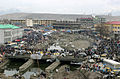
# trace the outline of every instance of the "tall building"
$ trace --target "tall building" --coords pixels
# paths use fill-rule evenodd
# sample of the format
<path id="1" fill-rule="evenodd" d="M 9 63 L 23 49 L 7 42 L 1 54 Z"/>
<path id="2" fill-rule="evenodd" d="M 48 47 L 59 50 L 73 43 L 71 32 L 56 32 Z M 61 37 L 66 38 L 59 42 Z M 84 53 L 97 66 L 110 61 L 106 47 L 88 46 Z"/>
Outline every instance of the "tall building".
<path id="1" fill-rule="evenodd" d="M 5 42 L 16 40 L 17 38 L 21 38 L 23 35 L 23 29 L 19 27 L 12 25 L 7 24 L 5 25 L 0 25 L 0 44 L 7 43 Z"/>

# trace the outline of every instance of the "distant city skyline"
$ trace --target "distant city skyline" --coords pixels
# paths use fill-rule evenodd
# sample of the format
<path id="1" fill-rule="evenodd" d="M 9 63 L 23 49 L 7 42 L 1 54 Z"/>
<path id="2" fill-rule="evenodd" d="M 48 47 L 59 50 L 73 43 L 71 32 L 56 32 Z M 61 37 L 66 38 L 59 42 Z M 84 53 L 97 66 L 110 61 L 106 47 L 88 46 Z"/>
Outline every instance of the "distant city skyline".
<path id="1" fill-rule="evenodd" d="M 98 14 L 102 15 L 105 14 L 120 15 L 120 0 L 0 0 L 1 1 L 0 10 L 0 14 L 18 13 L 22 12 L 29 13 L 49 13 L 66 14 L 94 14 L 98 15 Z"/>

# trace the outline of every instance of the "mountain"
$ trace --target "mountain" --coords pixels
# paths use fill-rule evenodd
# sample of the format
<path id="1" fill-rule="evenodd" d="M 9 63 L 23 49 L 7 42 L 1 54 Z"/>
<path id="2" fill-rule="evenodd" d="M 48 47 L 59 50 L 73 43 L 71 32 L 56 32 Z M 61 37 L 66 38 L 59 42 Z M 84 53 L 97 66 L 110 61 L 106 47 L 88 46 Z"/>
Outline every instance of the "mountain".
<path id="1" fill-rule="evenodd" d="M 9 9 L 5 10 L 0 10 L 0 15 L 9 14 L 13 13 L 17 13 L 22 12 L 18 9 Z"/>
<path id="2" fill-rule="evenodd" d="M 60 20 L 69 21 L 74 21 L 78 18 L 93 18 L 93 16 L 91 15 L 75 14 L 57 14 L 43 13 L 12 13 L 10 14 L 0 15 L 0 19 L 7 19 L 20 20 L 24 20 L 30 18 L 38 20 L 55 20 L 62 21 Z M 95 15 L 98 16 L 102 18 L 106 18 L 106 21 L 120 21 L 120 16 L 116 16 L 106 15 Z"/>
<path id="3" fill-rule="evenodd" d="M 2 15 L 1 14 L 0 19 L 25 19 L 29 18 L 43 20 L 67 20 L 72 21 L 77 19 L 75 18 L 92 18 L 92 15 L 88 15 L 78 14 L 57 14 L 43 13 L 13 13 L 11 14 Z"/>

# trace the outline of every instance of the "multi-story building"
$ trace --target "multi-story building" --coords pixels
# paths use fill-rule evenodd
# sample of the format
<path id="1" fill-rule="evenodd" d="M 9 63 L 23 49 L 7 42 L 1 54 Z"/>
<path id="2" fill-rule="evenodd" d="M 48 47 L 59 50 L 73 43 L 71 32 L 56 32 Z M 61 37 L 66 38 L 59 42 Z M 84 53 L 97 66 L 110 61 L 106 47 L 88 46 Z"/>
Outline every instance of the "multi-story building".
<path id="1" fill-rule="evenodd" d="M 26 26 L 26 20 L 22 19 L 11 19 L 10 21 L 10 25 L 11 24 L 18 26 Z"/>
<path id="2" fill-rule="evenodd" d="M 75 27 L 86 26 L 84 27 L 88 26 L 88 27 L 92 25 L 93 24 L 92 21 L 93 17 L 92 15 L 88 15 L 82 14 L 83 15 L 75 14 L 48 14 L 44 13 L 46 14 L 36 13 L 28 13 L 30 14 L 24 13 L 14 13 L 16 14 L 12 14 L 5 16 L 1 16 L 0 19 L 9 19 L 11 23 L 12 24 L 17 25 L 19 24 L 23 26 L 24 25 L 30 26 L 33 25 L 33 26 L 36 25 L 34 26 L 38 25 L 37 26 L 41 25 L 45 26 L 49 26 L 53 25 L 54 26 L 55 24 L 55 27 L 62 27 L 75 28 L 73 27 L 77 28 Z M 92 19 L 89 19 L 90 18 Z"/>
<path id="3" fill-rule="evenodd" d="M 65 29 L 63 28 L 74 29 L 72 28 L 76 29 L 80 29 L 82 26 L 82 28 L 86 28 L 91 26 L 92 28 L 94 26 L 94 22 L 92 17 L 90 18 L 78 18 L 74 21 L 57 21 L 54 23 L 53 24 L 54 28 L 58 28 Z"/>
<path id="4" fill-rule="evenodd" d="M 68 16 L 62 20 L 59 20 L 54 23 L 53 24 L 54 28 L 58 28 L 65 29 L 63 28 L 73 29 L 77 29 L 90 27 L 94 26 L 94 21 L 92 15 L 81 15 L 77 16 L 69 16 L 69 19 Z M 65 19 L 65 20 L 64 21 L 64 19 Z"/>
<path id="5" fill-rule="evenodd" d="M 49 26 L 50 24 L 50 26 L 55 22 L 57 21 L 55 20 L 33 20 L 33 24 L 35 25 L 36 24 L 45 26 Z"/>
<path id="6" fill-rule="evenodd" d="M 105 23 L 106 22 L 106 18 L 101 16 L 95 16 L 94 20 L 94 24 L 98 24 Z"/>
<path id="7" fill-rule="evenodd" d="M 33 20 L 31 19 L 26 19 L 26 26 L 33 26 Z"/>
<path id="8" fill-rule="evenodd" d="M 49 26 L 47 25 L 52 25 L 52 23 L 53 23 L 57 20 L 45 20 L 33 19 L 29 19 L 17 20 L 15 19 L 13 20 L 14 19 L 10 20 L 11 24 L 18 25 L 24 25 L 29 26 L 40 25 Z"/>
<path id="9" fill-rule="evenodd" d="M 78 18 L 77 17 L 76 22 L 81 24 L 81 26 L 86 27 L 94 26 L 94 18 L 92 17 L 90 18 Z"/>
<path id="10" fill-rule="evenodd" d="M 113 21 L 105 23 L 106 29 L 108 28 L 109 29 L 108 32 L 111 33 L 116 34 L 120 34 L 120 21 Z"/>
<path id="11" fill-rule="evenodd" d="M 17 38 L 21 38 L 23 35 L 23 29 L 19 27 L 12 25 L 7 24 L 5 25 L 0 25 L 0 44 L 1 44 L 5 43 L 9 41 L 16 40 Z"/>
<path id="12" fill-rule="evenodd" d="M 76 29 L 79 29 L 81 25 L 82 24 L 75 21 L 57 21 L 53 23 L 54 28 L 57 29 L 74 29 L 72 28 Z"/>

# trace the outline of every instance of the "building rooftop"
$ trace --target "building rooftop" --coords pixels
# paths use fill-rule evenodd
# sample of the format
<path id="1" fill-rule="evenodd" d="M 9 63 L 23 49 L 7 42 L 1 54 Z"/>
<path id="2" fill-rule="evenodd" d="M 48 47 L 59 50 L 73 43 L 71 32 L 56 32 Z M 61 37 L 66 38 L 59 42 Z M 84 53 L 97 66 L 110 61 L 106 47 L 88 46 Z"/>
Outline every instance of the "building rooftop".
<path id="1" fill-rule="evenodd" d="M 118 64 L 120 64 L 120 63 L 109 59 L 104 59 L 102 60 L 108 63 L 111 63 L 115 65 Z"/>
<path id="2" fill-rule="evenodd" d="M 106 22 L 111 21 L 120 21 L 120 16 L 116 16 L 104 15 L 96 15 L 96 17 L 101 18 L 105 18 L 106 20 Z"/>
<path id="3" fill-rule="evenodd" d="M 4 25 L 0 24 L 0 29 L 16 29 L 21 28 L 13 25 L 7 24 Z"/>
<path id="4" fill-rule="evenodd" d="M 112 21 L 110 22 L 105 23 L 108 24 L 115 24 L 119 25 L 120 23 L 120 21 Z"/>

